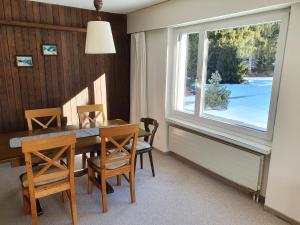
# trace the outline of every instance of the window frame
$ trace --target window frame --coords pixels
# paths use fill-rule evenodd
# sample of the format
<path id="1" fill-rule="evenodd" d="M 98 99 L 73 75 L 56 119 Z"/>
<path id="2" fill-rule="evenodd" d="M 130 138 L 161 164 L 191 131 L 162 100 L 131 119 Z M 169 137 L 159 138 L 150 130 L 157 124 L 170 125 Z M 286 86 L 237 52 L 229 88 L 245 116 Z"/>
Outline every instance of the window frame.
<path id="1" fill-rule="evenodd" d="M 170 89 L 167 100 L 167 119 L 174 119 L 184 122 L 191 123 L 200 128 L 202 127 L 227 133 L 232 135 L 249 139 L 259 143 L 271 143 L 273 136 L 273 132 L 275 121 L 277 104 L 279 95 L 280 84 L 288 25 L 290 8 L 288 8 L 243 16 L 227 19 L 218 20 L 211 22 L 202 23 L 194 25 L 169 28 L 169 63 L 168 86 Z M 262 131 L 249 126 L 249 124 L 236 123 L 236 121 L 232 121 L 224 118 L 220 118 L 211 115 L 208 117 L 201 113 L 203 102 L 204 92 L 203 90 L 205 83 L 207 60 L 207 52 L 208 50 L 207 39 L 205 39 L 206 31 L 225 29 L 242 26 L 253 25 L 275 22 L 276 21 L 281 21 L 280 26 L 280 34 L 279 34 L 275 66 L 270 104 L 267 131 Z M 196 99 L 194 113 L 190 114 L 177 110 L 177 99 L 176 97 L 178 93 L 177 89 L 178 71 L 179 70 L 178 55 L 179 45 L 178 38 L 180 34 L 199 33 L 198 69 L 196 91 Z"/>

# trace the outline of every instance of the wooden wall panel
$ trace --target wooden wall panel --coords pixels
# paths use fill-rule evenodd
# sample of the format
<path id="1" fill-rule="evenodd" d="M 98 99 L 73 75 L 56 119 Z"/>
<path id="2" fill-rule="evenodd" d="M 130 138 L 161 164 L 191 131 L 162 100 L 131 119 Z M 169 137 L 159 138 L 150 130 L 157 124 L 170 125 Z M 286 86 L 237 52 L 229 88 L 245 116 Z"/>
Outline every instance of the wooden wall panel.
<path id="1" fill-rule="evenodd" d="M 102 19 L 111 22 L 117 53 L 112 55 L 85 55 L 84 51 L 85 45 L 85 33 L 28 28 L 4 25 L 0 25 L 0 133 L 27 129 L 23 110 L 30 109 L 52 107 L 61 107 L 65 110 L 64 114 L 68 116 L 68 121 L 77 122 L 75 109 L 76 105 L 86 103 L 93 104 L 106 95 L 108 108 L 108 119 L 118 118 L 129 120 L 130 72 L 130 54 L 126 15 L 102 13 Z M 21 0 L 1 0 L 0 5 L 0 20 L 13 21 L 21 21 L 55 25 L 60 25 L 85 28 L 88 22 L 96 18 L 95 12 L 87 10 L 33 2 Z M 33 68 L 16 68 L 15 55 L 33 55 Z M 57 44 L 58 50 L 58 56 L 42 56 L 41 47 L 43 43 Z M 105 89 L 107 93 L 101 93 Z M 104 79 L 99 80 L 102 75 Z"/>

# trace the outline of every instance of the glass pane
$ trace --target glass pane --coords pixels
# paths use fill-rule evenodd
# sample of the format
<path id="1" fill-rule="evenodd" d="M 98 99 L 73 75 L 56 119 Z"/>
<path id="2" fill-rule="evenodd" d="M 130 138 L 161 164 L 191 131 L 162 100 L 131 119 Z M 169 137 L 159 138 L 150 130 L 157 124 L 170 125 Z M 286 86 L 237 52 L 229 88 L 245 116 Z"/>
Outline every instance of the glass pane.
<path id="1" fill-rule="evenodd" d="M 280 27 L 280 22 L 272 22 L 274 23 L 246 26 L 242 27 L 211 31 L 207 31 L 208 45 L 207 75 L 205 84 L 204 103 L 202 109 L 202 115 L 215 118 L 223 121 L 264 131 L 268 130 L 267 129 L 273 80 L 275 65 L 278 39 Z"/>
<path id="2" fill-rule="evenodd" d="M 194 33 L 192 34 L 185 34 L 181 35 L 180 42 L 180 50 L 178 53 L 178 57 L 179 63 L 178 61 L 179 68 L 177 84 L 178 88 L 177 93 L 178 91 L 177 100 L 177 110 L 193 114 L 195 110 L 196 92 L 197 69 L 198 61 L 198 55 L 199 33 Z"/>

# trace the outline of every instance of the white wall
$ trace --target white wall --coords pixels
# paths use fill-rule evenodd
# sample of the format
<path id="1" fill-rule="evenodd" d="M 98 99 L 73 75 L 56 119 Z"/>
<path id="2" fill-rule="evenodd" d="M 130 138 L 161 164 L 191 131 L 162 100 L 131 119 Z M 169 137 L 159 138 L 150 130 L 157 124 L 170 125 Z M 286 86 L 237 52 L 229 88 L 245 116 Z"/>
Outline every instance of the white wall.
<path id="1" fill-rule="evenodd" d="M 167 53 L 167 29 L 160 29 L 146 32 L 147 66 L 147 77 L 148 115 L 159 120 L 160 126 L 155 137 L 154 146 L 163 152 L 167 152 L 167 129 L 165 117 L 165 89 L 166 85 Z"/>
<path id="2" fill-rule="evenodd" d="M 154 30 L 155 29 L 181 23 L 222 16 L 244 11 L 255 10 L 266 7 L 271 8 L 275 8 L 284 4 L 292 5 L 290 24 L 288 32 L 288 37 L 281 84 L 274 135 L 273 148 L 269 177 L 263 180 L 267 183 L 266 205 L 271 208 L 280 212 L 291 218 L 300 222 L 300 123 L 300 105 L 299 101 L 300 91 L 299 85 L 300 79 L 300 3 L 294 4 L 297 0 L 255 0 L 251 1 L 229 0 L 224 1 L 220 0 L 201 1 L 199 0 L 174 0 L 130 14 L 128 17 L 128 33 L 144 30 L 153 30 L 146 32 L 147 42 L 147 58 L 148 66 L 147 73 L 149 85 L 148 89 L 150 116 L 158 118 L 163 126 L 161 126 L 155 145 L 163 151 L 167 151 L 167 132 L 164 118 L 165 102 L 165 93 L 167 57 L 167 29 Z"/>
<path id="3" fill-rule="evenodd" d="M 275 127 L 272 153 L 266 199 L 266 205 L 300 222 L 300 103 L 299 99 L 300 93 L 300 87 L 299 89 L 300 80 L 300 4 L 296 4 L 292 6 L 287 42 L 283 69 L 281 85 L 276 122 Z"/>
<path id="4" fill-rule="evenodd" d="M 128 33 L 131 33 L 156 29 L 163 28 L 184 23 L 206 20 L 212 18 L 228 16 L 234 14 L 257 12 L 257 11 L 266 10 L 266 8 L 273 9 L 287 5 L 291 5 L 292 3 L 299 2 L 299 0 L 172 0 L 135 12 L 128 15 Z"/>
<path id="5" fill-rule="evenodd" d="M 165 116 L 165 101 L 166 95 L 165 91 L 166 83 L 167 65 L 168 29 L 156 29 L 158 30 L 146 31 L 147 65 L 147 86 L 148 112 L 149 116 L 155 118 L 159 120 L 160 124 L 154 144 L 155 147 L 163 152 L 168 152 L 168 128 Z M 261 195 L 264 196 L 266 195 L 266 190 L 268 174 L 269 164 L 270 158 L 266 157 L 264 165 L 264 172 L 263 176 L 262 185 Z M 215 149 L 219 147 L 219 143 L 208 139 L 202 144 L 209 147 L 210 145 L 210 149 Z"/>

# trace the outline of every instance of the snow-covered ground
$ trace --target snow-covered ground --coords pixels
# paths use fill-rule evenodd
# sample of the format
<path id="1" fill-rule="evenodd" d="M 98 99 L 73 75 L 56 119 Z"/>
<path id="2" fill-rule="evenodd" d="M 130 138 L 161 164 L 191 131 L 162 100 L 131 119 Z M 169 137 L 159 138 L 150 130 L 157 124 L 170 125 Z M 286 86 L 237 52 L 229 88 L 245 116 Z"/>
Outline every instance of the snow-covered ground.
<path id="1" fill-rule="evenodd" d="M 228 119 L 242 122 L 257 127 L 261 128 L 264 130 L 267 128 L 269 109 L 272 90 L 273 77 L 250 77 L 245 79 L 247 79 L 249 83 L 237 84 L 225 84 L 226 88 L 231 91 L 230 100 L 227 110 L 204 110 L 204 114 L 216 116 Z M 189 111 L 194 111 L 195 103 L 195 96 L 186 96 L 184 100 L 185 102 L 184 110 Z"/>

